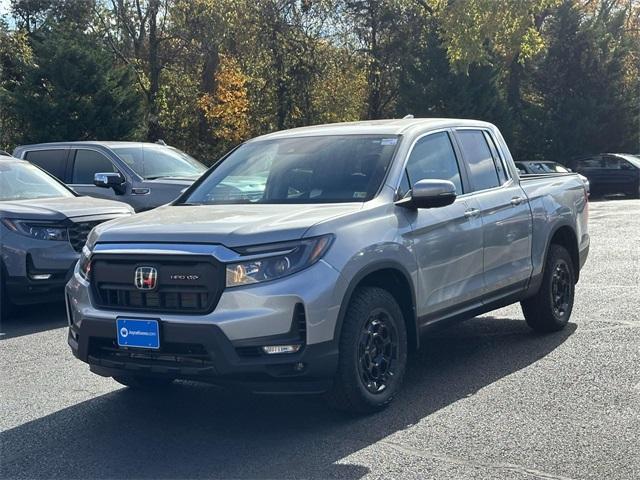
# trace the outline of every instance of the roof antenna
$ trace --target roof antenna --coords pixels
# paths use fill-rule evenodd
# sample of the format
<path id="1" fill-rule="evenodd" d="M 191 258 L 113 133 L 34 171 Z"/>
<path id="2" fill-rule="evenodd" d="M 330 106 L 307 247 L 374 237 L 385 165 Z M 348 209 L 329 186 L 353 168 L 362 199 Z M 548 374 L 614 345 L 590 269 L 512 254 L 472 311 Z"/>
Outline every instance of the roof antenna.
<path id="1" fill-rule="evenodd" d="M 403 119 L 413 119 L 414 117 L 414 115 L 412 114 L 408 114 L 404 116 Z"/>
<path id="2" fill-rule="evenodd" d="M 163 139 L 159 139 L 155 141 L 156 144 L 164 146 L 168 146 L 167 145 Z"/>

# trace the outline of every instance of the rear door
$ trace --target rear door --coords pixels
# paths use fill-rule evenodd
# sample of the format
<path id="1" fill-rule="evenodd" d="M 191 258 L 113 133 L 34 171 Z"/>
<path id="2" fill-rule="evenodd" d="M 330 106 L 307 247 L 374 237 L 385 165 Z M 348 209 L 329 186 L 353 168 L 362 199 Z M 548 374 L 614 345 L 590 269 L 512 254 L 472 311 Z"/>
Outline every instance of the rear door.
<path id="1" fill-rule="evenodd" d="M 483 266 L 486 301 L 524 289 L 532 272 L 531 247 L 532 219 L 527 197 L 521 187 L 512 177 L 507 167 L 503 152 L 498 149 L 497 143 L 489 130 L 468 128 L 463 128 L 455 130 L 455 135 L 460 147 L 468 173 L 473 197 L 479 205 L 483 227 Z"/>
<path id="2" fill-rule="evenodd" d="M 638 175 L 636 167 L 632 165 L 626 160 L 620 157 L 612 155 L 605 155 L 603 164 L 604 170 L 601 182 L 601 186 L 606 193 L 616 193 L 637 194 L 637 181 Z"/>
<path id="3" fill-rule="evenodd" d="M 439 208 L 406 210 L 412 229 L 410 234 L 419 269 L 418 277 L 417 313 L 425 322 L 453 312 L 475 303 L 480 304 L 483 290 L 482 251 L 482 227 L 478 203 L 464 193 L 468 190 L 464 171 L 460 166 L 450 131 L 442 131 L 427 134 L 416 140 L 410 151 L 401 185 L 399 189 L 401 195 L 407 192 L 417 181 L 425 179 L 442 179 L 451 181 L 456 187 L 458 197 L 453 204 Z"/>
<path id="4" fill-rule="evenodd" d="M 108 173 L 119 172 L 113 161 L 100 151 L 89 149 L 80 148 L 72 150 L 71 154 L 70 185 L 78 194 L 83 195 L 114 200 L 119 200 L 119 197 L 112 188 L 104 188 L 95 186 L 93 182 L 96 173 Z"/>

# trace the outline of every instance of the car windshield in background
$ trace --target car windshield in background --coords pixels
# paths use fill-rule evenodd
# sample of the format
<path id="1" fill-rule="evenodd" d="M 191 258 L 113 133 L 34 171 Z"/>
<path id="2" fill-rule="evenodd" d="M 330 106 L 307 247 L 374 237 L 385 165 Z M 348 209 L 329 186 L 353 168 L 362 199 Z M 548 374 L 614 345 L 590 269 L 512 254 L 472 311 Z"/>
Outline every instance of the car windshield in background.
<path id="1" fill-rule="evenodd" d="M 189 204 L 217 204 L 254 203 L 273 204 L 361 202 L 372 199 L 379 189 L 392 158 L 399 138 L 393 135 L 382 136 L 374 135 L 327 136 L 290 138 L 256 141 L 244 144 L 227 157 L 184 201 Z"/>
<path id="2" fill-rule="evenodd" d="M 6 162 L 0 161 L 0 201 L 10 201 L 51 198 L 68 197 L 75 196 L 69 190 L 38 168 L 25 162 Z"/>
<path id="3" fill-rule="evenodd" d="M 629 162 L 638 168 L 640 168 L 640 156 L 627 154 L 621 154 L 620 157 L 621 157 Z"/>
<path id="4" fill-rule="evenodd" d="M 185 153 L 175 148 L 159 145 L 145 145 L 138 146 L 114 147 L 112 149 L 132 170 L 145 179 L 151 180 L 161 178 L 182 178 L 193 179 L 197 178 L 206 171 L 206 167 L 202 164 Z"/>

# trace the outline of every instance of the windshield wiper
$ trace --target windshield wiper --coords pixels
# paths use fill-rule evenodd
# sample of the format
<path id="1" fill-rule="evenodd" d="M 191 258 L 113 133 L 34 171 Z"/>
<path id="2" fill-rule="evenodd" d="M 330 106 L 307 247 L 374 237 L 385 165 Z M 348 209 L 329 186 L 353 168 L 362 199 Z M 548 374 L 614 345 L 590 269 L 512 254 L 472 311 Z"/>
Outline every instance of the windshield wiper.
<path id="1" fill-rule="evenodd" d="M 184 179 L 191 180 L 197 178 L 197 175 L 193 174 L 173 174 L 169 175 L 160 175 L 144 177 L 145 180 L 151 180 L 167 178 L 176 179 L 181 180 L 179 179 Z"/>
<path id="2" fill-rule="evenodd" d="M 152 180 L 164 178 L 170 178 L 174 176 L 170 175 L 157 175 L 155 176 L 148 176 L 143 178 L 146 180 Z"/>

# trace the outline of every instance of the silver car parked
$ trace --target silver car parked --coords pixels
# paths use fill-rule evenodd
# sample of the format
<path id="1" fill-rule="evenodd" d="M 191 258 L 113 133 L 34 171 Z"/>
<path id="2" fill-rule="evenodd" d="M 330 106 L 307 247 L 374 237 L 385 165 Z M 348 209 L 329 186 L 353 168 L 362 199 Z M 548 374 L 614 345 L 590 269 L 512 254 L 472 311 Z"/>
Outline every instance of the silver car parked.
<path id="1" fill-rule="evenodd" d="M 421 335 L 433 324 L 472 316 L 521 301 L 527 323 L 536 331 L 549 332 L 564 328 L 571 314 L 576 283 L 588 253 L 587 192 L 575 173 L 536 176 L 522 181 L 499 130 L 487 122 L 453 119 L 405 119 L 316 126 L 279 132 L 251 140 L 234 150 L 171 205 L 94 228 L 67 288 L 70 324 L 68 342 L 75 356 L 90 365 L 92 371 L 133 387 L 158 387 L 179 379 L 239 384 L 258 392 L 326 392 L 332 405 L 357 412 L 376 410 L 388 404 L 401 386 L 409 349 L 419 348 Z"/>

